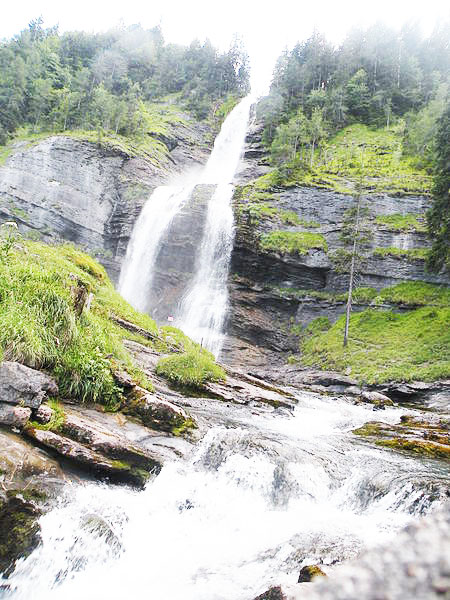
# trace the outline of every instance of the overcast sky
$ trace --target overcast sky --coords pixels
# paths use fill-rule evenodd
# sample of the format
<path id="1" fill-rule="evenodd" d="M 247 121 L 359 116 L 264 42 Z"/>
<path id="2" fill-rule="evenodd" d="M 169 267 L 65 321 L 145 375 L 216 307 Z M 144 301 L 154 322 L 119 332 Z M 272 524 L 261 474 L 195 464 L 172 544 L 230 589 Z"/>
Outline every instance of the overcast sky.
<path id="1" fill-rule="evenodd" d="M 42 14 L 47 27 L 58 23 L 61 31 L 80 29 L 91 31 L 103 31 L 122 22 L 126 25 L 140 23 L 146 28 L 161 24 L 166 41 L 187 44 L 195 38 L 203 39 L 208 36 L 213 44 L 227 50 L 234 32 L 241 34 L 251 57 L 252 65 L 258 80 L 265 74 L 270 73 L 274 60 L 286 46 L 292 47 L 295 42 L 308 36 L 315 27 L 325 34 L 332 42 L 339 43 L 349 29 L 354 26 L 367 26 L 380 20 L 398 28 L 408 20 L 419 21 L 426 35 L 430 33 L 436 21 L 450 18 L 449 0 L 304 0 L 178 0 L 18 0 L 7 3 L 8 8 L 2 10 L 0 22 L 0 38 L 10 37 L 27 26 L 28 22 Z"/>

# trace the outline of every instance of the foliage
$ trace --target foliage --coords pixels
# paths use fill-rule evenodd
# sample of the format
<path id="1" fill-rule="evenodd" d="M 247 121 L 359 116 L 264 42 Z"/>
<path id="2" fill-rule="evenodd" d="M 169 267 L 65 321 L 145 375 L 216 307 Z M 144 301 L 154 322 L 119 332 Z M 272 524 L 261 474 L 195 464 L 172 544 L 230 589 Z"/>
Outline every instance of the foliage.
<path id="1" fill-rule="evenodd" d="M 7 260 L 0 263 L 0 349 L 5 359 L 18 361 L 32 367 L 49 369 L 57 378 L 61 395 L 73 398 L 81 402 L 92 401 L 114 406 L 121 400 L 121 390 L 115 383 L 112 373 L 117 366 L 127 369 L 146 387 L 151 387 L 144 375 L 135 366 L 130 355 L 123 345 L 123 331 L 109 319 L 111 313 L 134 322 L 153 331 L 158 331 L 155 323 L 147 316 L 136 312 L 116 293 L 103 268 L 90 257 L 69 246 L 51 246 L 37 242 L 22 240 L 12 248 Z M 94 295 L 90 312 L 83 311 L 79 317 L 75 305 L 76 291 L 82 288 Z"/>
<path id="2" fill-rule="evenodd" d="M 403 154 L 403 143 L 402 132 L 395 128 L 374 130 L 362 124 L 356 124 L 347 127 L 322 144 L 315 151 L 315 156 L 312 166 L 300 153 L 274 170 L 253 182 L 254 188 L 269 191 L 278 187 L 288 187 L 296 185 L 310 186 L 333 190 L 339 193 L 354 194 L 355 184 L 360 176 L 361 151 L 364 151 L 363 193 L 386 193 L 402 195 L 425 194 L 429 193 L 431 186 L 431 178 L 424 169 L 417 166 L 413 158 Z"/>
<path id="3" fill-rule="evenodd" d="M 157 365 L 156 373 L 164 376 L 174 383 L 185 386 L 195 388 L 202 388 L 205 383 L 225 380 L 226 375 L 224 369 L 215 363 L 213 355 L 197 345 L 196 347 L 192 347 L 187 351 L 180 354 L 175 354 L 160 358 Z"/>
<path id="4" fill-rule="evenodd" d="M 260 239 L 259 244 L 262 251 L 274 251 L 283 254 L 292 254 L 305 255 L 312 249 L 321 249 L 327 252 L 327 244 L 325 238 L 320 234 L 305 232 L 277 231 L 273 231 L 267 234 L 263 234 Z"/>
<path id="5" fill-rule="evenodd" d="M 176 95 L 178 104 L 202 118 L 206 117 L 213 105 L 219 100 L 247 93 L 249 80 L 248 59 L 241 42 L 235 38 L 227 52 L 219 53 L 207 40 L 202 44 L 196 40 L 186 47 L 165 43 L 159 26 L 145 31 L 140 25 L 119 27 L 100 34 L 69 32 L 59 35 L 57 28 L 44 28 L 42 18 L 30 23 L 30 27 L 10 40 L 0 42 L 0 146 L 5 145 L 20 127 L 27 126 L 33 132 L 61 132 L 75 130 L 94 133 L 98 138 L 115 136 L 136 139 L 145 146 L 145 138 L 150 135 L 154 149 L 165 133 L 158 129 L 160 120 L 164 124 L 164 116 L 152 114 L 157 100 Z"/>
<path id="6" fill-rule="evenodd" d="M 400 381 L 407 381 L 415 379 L 427 381 L 448 377 L 450 373 L 450 308 L 430 308 L 426 307 L 400 314 L 372 309 L 351 316 L 348 346 L 344 349 L 342 345 L 345 317 L 341 317 L 329 330 L 304 341 L 301 348 L 301 359 L 303 365 L 346 372 L 350 367 L 352 376 L 366 383 L 378 383 L 391 380 Z"/>
<path id="7" fill-rule="evenodd" d="M 439 121 L 439 127 L 436 139 L 436 161 L 433 191 L 433 205 L 427 215 L 428 231 L 433 243 L 428 258 L 428 266 L 434 271 L 438 271 L 445 267 L 450 270 L 450 102 Z"/>
<path id="8" fill-rule="evenodd" d="M 442 22 L 427 40 L 421 39 L 417 25 L 409 23 L 397 31 L 379 22 L 367 29 L 352 29 L 339 47 L 334 47 L 317 30 L 305 41 L 297 43 L 291 51 L 284 51 L 278 60 L 275 68 L 269 97 L 265 99 L 259 110 L 259 117 L 263 117 L 265 124 L 264 139 L 269 147 L 276 135 L 277 127 L 288 123 L 300 110 L 310 119 L 315 110 L 320 110 L 324 120 L 335 130 L 355 121 L 377 127 L 384 125 L 389 127 L 392 121 L 399 117 L 421 109 L 439 97 L 441 86 L 449 82 L 450 62 L 448 51 L 449 22 Z M 428 121 L 436 111 L 436 105 L 431 105 L 425 118 L 421 116 L 416 124 L 409 117 L 406 121 L 408 144 L 414 144 L 422 134 L 418 129 Z"/>

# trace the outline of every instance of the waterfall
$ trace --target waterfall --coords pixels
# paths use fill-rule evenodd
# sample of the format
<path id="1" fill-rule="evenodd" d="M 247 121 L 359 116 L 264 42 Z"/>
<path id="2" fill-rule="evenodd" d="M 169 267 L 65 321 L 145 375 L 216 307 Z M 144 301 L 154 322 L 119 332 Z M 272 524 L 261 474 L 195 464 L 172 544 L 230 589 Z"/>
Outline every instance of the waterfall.
<path id="1" fill-rule="evenodd" d="M 194 184 L 158 187 L 146 203 L 134 227 L 119 280 L 119 291 L 136 309 L 151 313 L 158 296 L 153 289 L 159 254 L 163 238 L 169 234 L 174 220 L 192 194 L 195 184 L 209 184 L 216 187 L 208 203 L 203 236 L 198 245 L 194 275 L 182 297 L 178 298 L 175 320 L 175 324 L 191 337 L 202 344 L 218 356 L 222 343 L 222 333 L 228 302 L 227 283 L 228 269 L 233 243 L 233 216 L 231 202 L 233 191 L 232 182 L 240 159 L 249 117 L 252 96 L 246 96 L 230 113 L 224 122 L 206 166 Z"/>
<path id="2" fill-rule="evenodd" d="M 449 474 L 436 462 L 411 458 L 361 443 L 350 431 L 371 419 L 371 407 L 352 405 L 338 399 L 300 393 L 294 415 L 215 402 L 207 415 L 210 430 L 188 458 L 168 463 L 144 491 L 87 482 L 68 486 L 66 496 L 41 520 L 42 544 L 18 564 L 10 579 L 0 580 L 0 596 L 9 600 L 71 600 L 164 598 L 168 600 L 251 600 L 271 585 L 296 582 L 301 564 L 322 563 L 329 574 L 335 563 L 356 556 L 361 550 L 387 541 L 415 515 L 430 511 L 445 495 Z M 404 410 L 387 407 L 379 419 L 389 423 L 396 422 Z M 198 411 L 205 412 L 205 403 L 199 400 Z"/>

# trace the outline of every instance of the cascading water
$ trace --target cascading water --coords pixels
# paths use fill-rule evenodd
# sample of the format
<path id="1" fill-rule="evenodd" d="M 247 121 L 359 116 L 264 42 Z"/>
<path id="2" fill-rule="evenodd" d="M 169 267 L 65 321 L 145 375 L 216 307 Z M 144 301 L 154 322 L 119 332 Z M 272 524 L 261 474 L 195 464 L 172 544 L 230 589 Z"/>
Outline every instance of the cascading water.
<path id="1" fill-rule="evenodd" d="M 175 316 L 175 323 L 195 340 L 200 342 L 217 356 L 222 344 L 222 330 L 226 313 L 228 297 L 226 284 L 233 240 L 233 218 L 231 204 L 233 189 L 231 184 L 241 156 L 252 100 L 249 95 L 233 109 L 225 121 L 215 142 L 213 151 L 203 172 L 196 183 L 217 186 L 208 204 L 203 237 L 199 244 L 194 278 L 183 297 L 179 299 L 179 306 Z M 134 229 L 127 251 L 119 282 L 119 291 L 137 309 L 152 312 L 152 285 L 162 239 L 168 232 L 175 216 L 182 208 L 191 195 L 194 184 L 182 187 L 158 187 L 142 210 Z"/>
<path id="2" fill-rule="evenodd" d="M 190 459 L 169 463 L 143 492 L 98 484 L 72 485 L 59 505 L 41 519 L 43 543 L 27 558 L 20 561 L 10 579 L 5 580 L 0 595 L 10 600 L 76 600 L 164 598 L 168 600 L 251 600 L 272 584 L 295 582 L 301 565 L 320 562 L 330 566 L 388 538 L 416 514 L 420 514 L 437 505 L 449 479 L 437 462 L 409 458 L 384 450 L 365 446 L 350 430 L 371 419 L 371 409 L 311 394 L 302 394 L 293 415 L 215 403 L 212 409 L 200 402 L 194 416 L 214 423 Z M 400 409 L 390 408 L 382 412 L 382 421 L 398 421 Z"/>

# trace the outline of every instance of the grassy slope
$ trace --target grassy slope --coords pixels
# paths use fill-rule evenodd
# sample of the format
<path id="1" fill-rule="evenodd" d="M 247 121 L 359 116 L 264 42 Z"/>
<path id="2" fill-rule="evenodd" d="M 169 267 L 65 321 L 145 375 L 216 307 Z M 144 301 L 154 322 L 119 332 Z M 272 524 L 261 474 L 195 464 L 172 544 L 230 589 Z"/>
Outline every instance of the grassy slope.
<path id="1" fill-rule="evenodd" d="M 390 380 L 405 381 L 416 379 L 429 381 L 450 376 L 450 307 L 438 308 L 423 307 L 415 310 L 400 314 L 372 309 L 351 316 L 348 348 L 342 347 L 345 317 L 341 317 L 331 328 L 303 341 L 301 358 L 303 365 L 343 371 L 350 367 L 352 376 L 362 381 L 370 383 L 378 383 Z"/>
<path id="2" fill-rule="evenodd" d="M 333 190 L 342 193 L 351 194 L 354 190 L 354 182 L 358 180 L 360 164 L 362 161 L 364 172 L 363 186 L 366 191 L 374 193 L 388 192 L 392 195 L 429 194 L 431 185 L 431 178 L 426 171 L 417 167 L 413 159 L 402 154 L 402 135 L 394 129 L 383 129 L 373 130 L 364 125 L 357 124 L 345 128 L 328 141 L 324 148 L 316 150 L 312 169 L 308 163 L 294 162 L 286 165 L 281 169 L 277 169 L 259 179 L 258 184 L 266 189 L 272 186 L 283 186 L 304 185 Z"/>
<path id="3" fill-rule="evenodd" d="M 125 369 L 143 386 L 151 390 L 151 385 L 134 363 L 123 343 L 124 338 L 137 340 L 144 344 L 153 344 L 159 351 L 167 353 L 174 344 L 181 350 L 202 357 L 197 367 L 197 381 L 207 379 L 202 370 L 212 371 L 217 368 L 211 355 L 176 330 L 159 332 L 155 323 L 149 316 L 135 311 L 114 289 L 103 268 L 90 257 L 69 245 L 53 246 L 19 239 L 9 250 L 4 240 L 0 245 L 0 357 L 6 360 L 16 360 L 32 367 L 48 369 L 57 378 L 61 396 L 74 398 L 81 402 L 88 401 L 99 402 L 112 407 L 118 406 L 122 398 L 122 389 L 116 385 L 112 372 L 118 368 Z M 111 314 L 127 320 L 157 336 L 156 342 L 151 342 L 140 336 L 125 331 L 110 319 Z M 75 294 L 84 289 L 93 294 L 91 309 L 78 316 L 75 309 Z M 183 382 L 183 371 L 180 367 L 177 378 Z"/>

